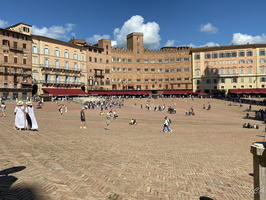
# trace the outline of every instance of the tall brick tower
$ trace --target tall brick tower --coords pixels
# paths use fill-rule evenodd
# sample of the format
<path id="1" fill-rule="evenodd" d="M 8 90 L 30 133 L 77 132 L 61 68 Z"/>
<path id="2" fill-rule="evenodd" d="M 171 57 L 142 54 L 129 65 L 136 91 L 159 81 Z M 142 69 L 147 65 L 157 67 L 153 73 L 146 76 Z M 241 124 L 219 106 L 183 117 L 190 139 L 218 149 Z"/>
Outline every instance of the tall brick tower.
<path id="1" fill-rule="evenodd" d="M 138 33 L 134 32 L 128 35 L 127 36 L 127 49 L 129 49 L 133 51 L 134 53 L 138 54 L 142 53 L 144 48 L 143 37 L 143 33 Z"/>

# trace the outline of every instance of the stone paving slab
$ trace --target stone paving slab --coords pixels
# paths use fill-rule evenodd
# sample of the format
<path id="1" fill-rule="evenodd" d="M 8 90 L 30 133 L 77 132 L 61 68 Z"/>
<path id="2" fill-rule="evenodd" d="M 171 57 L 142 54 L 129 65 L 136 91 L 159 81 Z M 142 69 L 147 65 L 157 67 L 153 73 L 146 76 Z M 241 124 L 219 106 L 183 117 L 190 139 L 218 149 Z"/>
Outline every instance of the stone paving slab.
<path id="1" fill-rule="evenodd" d="M 86 110 L 87 129 L 80 129 L 79 112 L 82 106 L 72 102 L 66 105 L 69 111 L 60 118 L 57 106 L 54 102 L 45 102 L 43 109 L 35 110 L 37 120 L 40 128 L 38 132 L 13 130 L 14 118 L 13 111 L 16 104 L 7 102 L 7 117 L 0 117 L 0 171 L 9 168 L 17 166 L 25 166 L 25 169 L 9 175 L 18 178 L 9 188 L 1 186 L 2 175 L 0 179 L 0 199 L 27 199 L 50 200 L 107 200 L 109 195 L 118 194 L 120 199 L 137 200 L 155 200 L 159 199 L 180 200 L 198 200 L 203 197 L 215 200 L 234 200 L 252 199 L 253 177 L 252 155 L 250 151 L 250 145 L 254 142 L 264 140 L 264 126 L 262 122 L 251 119 L 244 119 L 246 107 L 228 106 L 228 102 L 212 99 L 197 99 L 193 101 L 186 99 L 175 99 L 151 100 L 151 106 L 158 105 L 176 106 L 177 114 L 169 114 L 165 111 L 148 111 L 139 105 L 145 105 L 146 99 L 130 99 L 125 101 L 125 106 L 120 108 L 114 107 L 119 116 L 117 120 L 112 120 L 110 130 L 105 130 L 105 118 L 99 115 L 99 109 Z M 172 120 L 173 133 L 161 133 L 163 119 L 167 114 Z M 243 129 L 241 125 L 245 122 L 260 124 L 260 129 Z M 192 116 L 185 116 L 185 109 L 189 109 L 192 105 L 196 114 Z M 140 125 L 132 126 L 128 125 L 131 118 L 136 118 Z M 203 104 L 207 105 L 212 104 L 212 109 L 208 111 L 201 108 Z M 254 106 L 254 109 L 260 109 L 264 107 Z M 250 113 L 251 118 L 254 113 Z"/>

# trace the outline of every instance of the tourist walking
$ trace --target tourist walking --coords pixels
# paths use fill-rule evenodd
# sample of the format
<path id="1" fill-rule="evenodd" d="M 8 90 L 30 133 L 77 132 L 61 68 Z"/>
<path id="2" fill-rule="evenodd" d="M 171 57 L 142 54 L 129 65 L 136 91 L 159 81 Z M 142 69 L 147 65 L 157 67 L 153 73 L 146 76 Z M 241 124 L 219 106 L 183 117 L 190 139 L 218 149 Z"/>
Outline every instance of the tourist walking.
<path id="1" fill-rule="evenodd" d="M 34 109 L 32 105 L 32 102 L 27 102 L 26 105 L 27 105 L 25 109 L 26 117 L 26 128 L 29 130 L 37 131 L 38 130 L 38 126 L 34 111 Z"/>
<path id="2" fill-rule="evenodd" d="M 172 131 L 169 126 L 169 125 L 171 122 L 171 120 L 166 116 L 165 115 L 164 121 L 163 128 L 161 132 L 165 132 L 165 128 L 168 132 L 172 132 Z"/>
<path id="3" fill-rule="evenodd" d="M 83 129 L 81 128 L 86 129 L 86 121 L 85 112 L 85 108 L 84 106 L 80 112 L 80 117 L 81 121 L 80 128 Z"/>
<path id="4" fill-rule="evenodd" d="M 105 129 L 107 130 L 111 123 L 111 117 L 109 111 L 106 115 L 106 128 Z"/>
<path id="5" fill-rule="evenodd" d="M 4 102 L 2 102 L 1 107 L 1 117 L 6 117 L 5 112 L 6 110 L 6 106 Z"/>
<path id="6" fill-rule="evenodd" d="M 194 110 L 192 105 L 189 112 L 189 115 L 195 115 Z"/>
<path id="7" fill-rule="evenodd" d="M 15 117 L 15 128 L 16 130 L 20 130 L 25 129 L 25 123 L 24 108 L 23 103 L 22 101 L 19 101 L 18 100 L 17 105 L 14 111 Z"/>
<path id="8" fill-rule="evenodd" d="M 113 113 L 113 118 L 115 121 L 118 116 L 118 113 L 117 115 L 116 110 L 114 110 Z"/>
<path id="9" fill-rule="evenodd" d="M 64 104 L 60 104 L 58 107 L 60 113 L 60 117 L 64 116 L 63 115 L 63 109 L 65 105 Z"/>

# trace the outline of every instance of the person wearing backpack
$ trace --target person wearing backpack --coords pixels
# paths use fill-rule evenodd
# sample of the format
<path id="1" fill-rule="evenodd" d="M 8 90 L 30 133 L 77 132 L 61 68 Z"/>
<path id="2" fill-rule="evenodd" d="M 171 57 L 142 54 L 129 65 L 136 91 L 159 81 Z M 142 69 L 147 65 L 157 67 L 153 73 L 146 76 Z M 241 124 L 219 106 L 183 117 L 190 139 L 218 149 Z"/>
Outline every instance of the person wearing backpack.
<path id="1" fill-rule="evenodd" d="M 164 121 L 163 128 L 161 132 L 165 132 L 165 128 L 167 131 L 168 132 L 170 132 L 168 133 L 172 132 L 171 127 L 170 129 L 169 125 L 171 122 L 171 120 L 166 116 L 165 115 Z"/>

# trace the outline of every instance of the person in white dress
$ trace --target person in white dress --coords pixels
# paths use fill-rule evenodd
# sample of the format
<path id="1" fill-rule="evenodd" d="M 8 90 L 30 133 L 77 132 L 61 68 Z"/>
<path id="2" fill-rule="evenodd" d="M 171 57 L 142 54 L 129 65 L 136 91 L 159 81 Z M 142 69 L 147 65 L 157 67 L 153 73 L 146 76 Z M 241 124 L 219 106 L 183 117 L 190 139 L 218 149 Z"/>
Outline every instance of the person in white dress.
<path id="1" fill-rule="evenodd" d="M 38 129 L 38 125 L 35 117 L 34 110 L 33 105 L 32 107 L 32 102 L 28 102 L 26 103 L 27 105 L 25 109 L 26 117 L 26 126 L 28 130 L 30 130 L 37 131 Z"/>
<path id="2" fill-rule="evenodd" d="M 21 130 L 25 128 L 25 121 L 24 108 L 23 103 L 22 101 L 19 101 L 18 100 L 17 105 L 14 111 L 15 117 L 15 129 L 17 130 Z"/>

